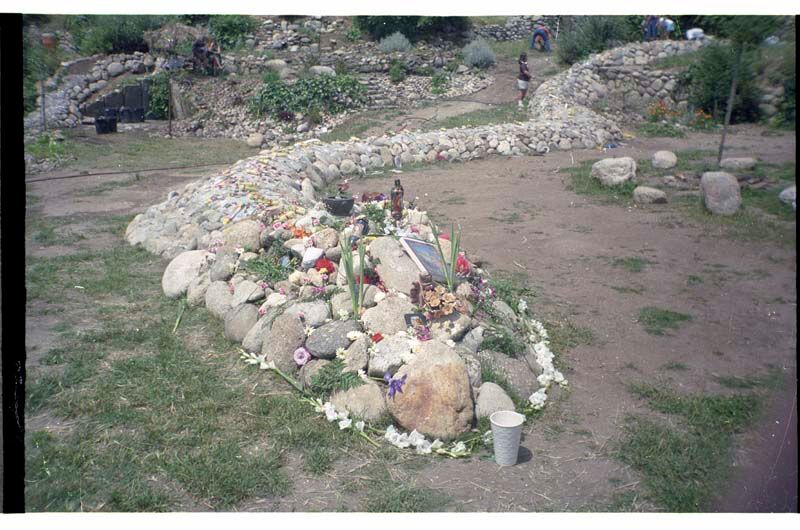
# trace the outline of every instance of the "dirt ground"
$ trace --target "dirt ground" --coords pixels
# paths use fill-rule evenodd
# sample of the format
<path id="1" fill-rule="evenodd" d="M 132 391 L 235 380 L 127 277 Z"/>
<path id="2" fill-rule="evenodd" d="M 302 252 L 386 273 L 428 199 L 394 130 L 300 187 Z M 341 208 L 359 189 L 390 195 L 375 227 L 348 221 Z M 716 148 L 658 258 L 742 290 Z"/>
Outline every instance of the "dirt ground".
<path id="1" fill-rule="evenodd" d="M 545 157 L 503 157 L 400 174 L 408 197 L 419 196 L 418 204 L 439 219 L 457 221 L 463 228 L 463 245 L 472 256 L 481 256 L 492 270 L 524 274 L 537 294 L 533 314 L 546 318 L 567 315 L 571 321 L 592 331 L 592 342 L 561 353 L 571 391 L 552 403 L 545 419 L 525 427 L 521 462 L 516 467 L 499 469 L 491 460 L 433 460 L 417 475 L 417 483 L 448 494 L 462 511 L 571 511 L 609 505 L 620 492 L 634 491 L 633 508 L 650 509 L 640 498 L 640 477 L 608 454 L 626 414 L 645 411 L 647 407 L 624 388 L 626 383 L 664 378 L 681 391 L 724 392 L 712 375 L 746 375 L 776 366 L 782 370 L 784 385 L 772 395 L 758 426 L 736 437 L 736 457 L 732 475 L 713 506 L 720 511 L 797 511 L 796 321 L 796 250 L 767 242 L 743 242 L 724 238 L 677 215 L 672 204 L 633 208 L 604 204 L 566 189 L 560 168 L 605 155 L 597 151 L 553 152 Z M 147 173 L 138 182 L 127 175 L 56 180 L 29 184 L 29 192 L 39 197 L 43 216 L 71 216 L 71 227 L 91 226 L 98 215 L 134 215 L 202 173 Z M 730 137 L 729 155 L 757 155 L 767 163 L 794 161 L 795 135 L 762 137 L 760 128 L 748 127 Z M 250 501 L 240 510 L 309 509 L 302 502 L 304 491 L 316 491 L 314 509 L 335 510 L 335 481 L 303 479 L 292 496 L 278 502 Z M 684 139 L 633 139 L 612 154 L 647 159 L 656 150 L 714 149 L 716 136 L 695 133 Z M 25 333 L 30 365 L 57 340 L 58 314 L 37 315 L 29 309 Z M 692 321 L 666 336 L 648 335 L 636 321 L 639 308 L 657 306 L 692 315 Z M 355 191 L 387 191 L 395 175 L 353 182 Z M 636 256 L 650 261 L 643 271 L 633 274 L 613 265 L 612 259 Z M 30 256 L 74 252 L 75 244 L 28 248 Z M 114 242 L 106 235 L 81 242 L 82 247 L 101 248 Z M 86 190 L 116 180 L 121 186 L 85 196 Z M 683 363 L 688 369 L 673 373 L 662 369 L 666 362 Z M 688 285 L 689 275 L 702 277 L 702 284 Z M 620 292 L 613 287 L 635 287 L 635 291 Z"/>

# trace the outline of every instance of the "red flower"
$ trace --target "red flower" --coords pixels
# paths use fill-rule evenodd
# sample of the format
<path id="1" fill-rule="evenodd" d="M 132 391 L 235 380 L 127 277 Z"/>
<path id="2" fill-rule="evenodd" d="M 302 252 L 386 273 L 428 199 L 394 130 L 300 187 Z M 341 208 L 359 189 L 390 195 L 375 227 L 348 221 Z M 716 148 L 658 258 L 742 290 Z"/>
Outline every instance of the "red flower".
<path id="1" fill-rule="evenodd" d="M 465 274 L 469 273 L 470 267 L 470 262 L 465 258 L 464 253 L 459 253 L 456 263 L 456 272 L 459 274 Z"/>
<path id="2" fill-rule="evenodd" d="M 315 264 L 315 268 L 319 271 L 324 268 L 329 273 L 335 272 L 335 265 L 332 261 L 322 257 L 317 260 Z"/>
<path id="3" fill-rule="evenodd" d="M 371 335 L 371 338 L 372 342 L 377 343 L 384 339 L 382 334 L 378 332 Z"/>

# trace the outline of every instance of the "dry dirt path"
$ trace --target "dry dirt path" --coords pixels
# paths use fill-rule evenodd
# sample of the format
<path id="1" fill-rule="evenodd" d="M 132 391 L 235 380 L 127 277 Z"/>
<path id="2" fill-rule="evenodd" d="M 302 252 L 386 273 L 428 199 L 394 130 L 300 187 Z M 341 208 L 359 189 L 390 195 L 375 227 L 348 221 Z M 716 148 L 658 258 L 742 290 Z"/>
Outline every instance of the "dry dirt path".
<path id="1" fill-rule="evenodd" d="M 517 62 L 499 58 L 497 64 L 487 72 L 494 77 L 494 83 L 475 93 L 435 102 L 420 108 L 409 111 L 367 130 L 362 136 L 379 136 L 391 130 L 416 129 L 423 126 L 434 127 L 436 122 L 449 118 L 514 102 L 518 96 L 516 85 L 518 70 Z M 554 54 L 547 55 L 536 52 L 529 52 L 529 67 L 533 75 L 528 96 L 547 78 L 541 72 L 553 71 L 551 61 L 555 60 Z"/>

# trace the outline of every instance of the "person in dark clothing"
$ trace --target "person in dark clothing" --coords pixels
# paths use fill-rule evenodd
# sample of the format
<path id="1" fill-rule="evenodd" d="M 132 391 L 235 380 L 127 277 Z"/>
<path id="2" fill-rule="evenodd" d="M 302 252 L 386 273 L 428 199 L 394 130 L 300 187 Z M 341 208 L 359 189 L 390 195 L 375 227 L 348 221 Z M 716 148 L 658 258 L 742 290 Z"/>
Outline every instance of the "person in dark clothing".
<path id="1" fill-rule="evenodd" d="M 531 78 L 527 62 L 527 54 L 524 53 L 519 56 L 519 73 L 517 82 L 517 86 L 519 93 L 518 107 L 523 109 L 523 101 L 526 95 L 528 88 L 528 84 Z"/>
<path id="2" fill-rule="evenodd" d="M 551 52 L 550 39 L 551 32 L 548 27 L 543 25 L 538 25 L 535 27 L 531 38 L 530 49 L 538 48 L 546 52 Z"/>
<path id="3" fill-rule="evenodd" d="M 208 64 L 208 49 L 206 40 L 204 37 L 200 37 L 192 44 L 192 51 L 195 68 L 201 71 L 206 71 Z"/>
<path id="4" fill-rule="evenodd" d="M 658 24 L 659 20 L 657 16 L 650 15 L 646 17 L 644 25 L 644 40 L 647 41 L 655 40 L 657 38 Z"/>

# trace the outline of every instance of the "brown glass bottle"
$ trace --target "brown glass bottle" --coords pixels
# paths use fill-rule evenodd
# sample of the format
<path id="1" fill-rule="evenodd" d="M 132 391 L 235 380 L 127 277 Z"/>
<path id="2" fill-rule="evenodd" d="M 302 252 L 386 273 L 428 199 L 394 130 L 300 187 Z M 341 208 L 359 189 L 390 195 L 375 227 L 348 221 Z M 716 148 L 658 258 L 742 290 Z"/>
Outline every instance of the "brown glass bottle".
<path id="1" fill-rule="evenodd" d="M 394 220 L 399 221 L 402 219 L 403 203 L 403 199 L 404 191 L 399 179 L 395 179 L 395 184 L 390 193 L 391 201 L 391 215 Z"/>

